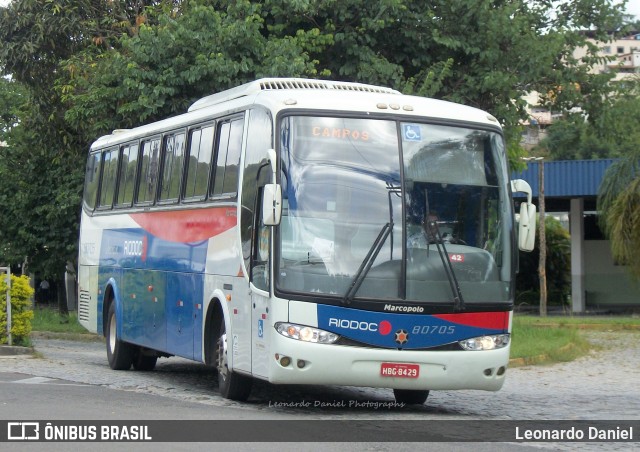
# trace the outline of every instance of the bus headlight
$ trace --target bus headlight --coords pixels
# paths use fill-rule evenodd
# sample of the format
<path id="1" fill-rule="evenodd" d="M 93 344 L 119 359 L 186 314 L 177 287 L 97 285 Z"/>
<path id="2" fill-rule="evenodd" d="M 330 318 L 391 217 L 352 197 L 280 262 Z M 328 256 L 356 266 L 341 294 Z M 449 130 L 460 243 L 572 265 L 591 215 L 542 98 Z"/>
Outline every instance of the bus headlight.
<path id="1" fill-rule="evenodd" d="M 278 333 L 286 337 L 307 342 L 318 343 L 325 343 L 327 344 L 336 342 L 340 336 L 336 334 L 323 330 L 307 326 L 281 322 L 275 323 L 275 328 Z"/>
<path id="2" fill-rule="evenodd" d="M 510 341 L 510 334 L 501 334 L 499 335 L 493 335 L 470 338 L 458 342 L 464 350 L 476 351 L 479 350 L 492 350 L 506 347 Z"/>

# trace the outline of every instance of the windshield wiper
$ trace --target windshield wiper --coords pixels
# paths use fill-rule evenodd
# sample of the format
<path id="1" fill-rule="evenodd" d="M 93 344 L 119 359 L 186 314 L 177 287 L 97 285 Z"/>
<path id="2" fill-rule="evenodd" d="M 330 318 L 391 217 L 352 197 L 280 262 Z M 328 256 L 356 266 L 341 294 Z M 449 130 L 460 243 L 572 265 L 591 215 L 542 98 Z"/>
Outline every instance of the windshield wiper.
<path id="1" fill-rule="evenodd" d="M 454 306 L 454 311 L 459 312 L 465 309 L 463 297 L 448 253 L 446 249 L 444 240 L 443 240 L 438 226 L 436 220 L 427 220 L 426 224 L 429 230 L 427 231 L 427 240 L 430 235 L 436 238 L 435 242 L 438 253 L 440 257 L 454 298 L 453 302 Z"/>
<path id="2" fill-rule="evenodd" d="M 390 233 L 393 227 L 393 223 L 389 222 L 384 225 L 368 252 L 355 275 L 355 276 L 343 298 L 343 304 L 348 304 L 352 301 L 354 297 L 367 275 Z"/>

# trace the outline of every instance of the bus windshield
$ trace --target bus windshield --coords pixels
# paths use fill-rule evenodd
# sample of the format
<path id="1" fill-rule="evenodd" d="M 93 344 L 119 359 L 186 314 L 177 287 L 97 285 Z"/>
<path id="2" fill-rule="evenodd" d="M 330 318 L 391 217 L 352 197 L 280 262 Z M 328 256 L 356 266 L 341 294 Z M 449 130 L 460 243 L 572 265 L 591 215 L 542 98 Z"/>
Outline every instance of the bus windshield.
<path id="1" fill-rule="evenodd" d="M 462 294 L 465 303 L 509 303 L 512 287 L 512 210 L 507 191 L 507 174 L 502 137 L 497 132 L 453 126 L 388 120 L 307 116 L 284 117 L 280 127 L 281 179 L 283 190 L 283 217 L 277 236 L 276 291 L 340 300 L 347 303 L 353 300 L 401 301 L 415 303 L 449 303 Z M 454 278 L 457 289 L 452 290 Z"/>

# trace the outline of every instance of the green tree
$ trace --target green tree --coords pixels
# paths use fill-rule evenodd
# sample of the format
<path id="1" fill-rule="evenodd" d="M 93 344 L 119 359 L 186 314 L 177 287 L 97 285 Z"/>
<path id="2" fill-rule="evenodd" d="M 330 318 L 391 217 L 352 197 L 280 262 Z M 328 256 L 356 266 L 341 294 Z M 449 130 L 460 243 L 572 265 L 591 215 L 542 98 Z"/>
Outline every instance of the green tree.
<path id="1" fill-rule="evenodd" d="M 637 150 L 640 137 L 640 91 L 637 87 L 640 79 L 636 78 L 630 78 L 615 85 L 616 96 L 610 99 L 608 108 L 598 112 L 594 117 L 585 118 L 584 114 L 572 114 L 552 124 L 548 130 L 548 136 L 541 144 L 541 148 L 548 151 L 550 157 L 557 160 L 574 159 L 613 158 L 622 158 L 634 154 Z"/>
<path id="2" fill-rule="evenodd" d="M 590 66 L 600 60 L 581 29 L 589 28 L 593 37 L 607 39 L 609 30 L 619 28 L 622 22 L 621 9 L 609 0 L 579 0 L 569 5 L 543 0 L 433 0 L 337 1 L 269 0 L 259 1 L 194 0 L 182 2 L 178 8 L 159 10 L 131 36 L 125 35 L 111 49 L 89 48 L 66 61 L 56 84 L 68 106 L 67 119 L 74 128 L 84 127 L 88 136 L 96 136 L 118 126 L 129 126 L 183 111 L 196 98 L 262 76 L 310 76 L 388 85 L 407 93 L 437 97 L 482 108 L 494 114 L 505 127 L 513 166 L 518 163 L 521 121 L 527 117 L 522 95 L 532 90 L 551 94 L 544 101 L 558 111 L 579 106 L 590 116 L 606 107 L 610 74 L 590 74 Z M 588 55 L 578 61 L 572 55 L 576 46 L 588 46 Z"/>
<path id="3" fill-rule="evenodd" d="M 304 49 L 305 33 L 279 38 L 265 36 L 260 4 L 243 1 L 230 2 L 228 8 L 218 9 L 192 1 L 184 11 L 156 12 L 155 25 L 141 24 L 134 36 L 122 35 L 117 47 L 104 52 L 100 49 L 88 48 L 63 63 L 64 75 L 58 79 L 57 87 L 67 105 L 66 118 L 73 128 L 89 139 L 116 128 L 129 127 L 184 112 L 193 101 L 200 97 L 230 88 L 259 77 L 272 76 L 317 76 L 318 74 Z"/>
<path id="4" fill-rule="evenodd" d="M 98 41 L 93 38 L 103 36 L 106 22 L 121 20 L 121 14 L 109 19 L 115 11 L 116 2 L 56 0 L 16 0 L 0 10 L 0 64 L 6 74 L 11 74 L 12 82 L 3 86 L 3 93 L 7 95 L 12 105 L 11 124 L 2 130 L 3 140 L 8 144 L 0 150 L 0 240 L 3 244 L 0 254 L 2 260 L 12 263 L 28 262 L 30 270 L 53 281 L 61 288 L 65 262 L 76 258 L 80 193 L 85 143 L 80 141 L 77 133 L 69 128 L 64 118 L 64 107 L 54 89 L 54 83 L 59 74 L 58 64 L 86 46 Z"/>
<path id="5" fill-rule="evenodd" d="M 333 78 L 389 85 L 407 93 L 426 95 L 474 106 L 491 112 L 505 127 L 512 165 L 518 164 L 521 121 L 527 117 L 523 95 L 533 90 L 554 95 L 546 96 L 545 101 L 554 111 L 563 111 L 579 105 L 589 116 L 605 107 L 611 74 L 591 74 L 589 68 L 599 60 L 596 46 L 588 44 L 584 29 L 589 29 L 595 39 L 608 39 L 608 32 L 619 28 L 622 22 L 620 7 L 607 0 L 580 0 L 572 2 L 509 0 L 387 0 L 379 2 L 323 0 L 315 1 L 265 0 L 267 30 L 280 36 L 291 35 L 304 31 L 318 30 L 319 36 L 329 36 L 329 47 L 325 43 L 309 48 L 311 58 L 318 61 L 318 72 L 329 72 Z M 587 46 L 587 55 L 579 61 L 573 57 L 574 48 Z"/>

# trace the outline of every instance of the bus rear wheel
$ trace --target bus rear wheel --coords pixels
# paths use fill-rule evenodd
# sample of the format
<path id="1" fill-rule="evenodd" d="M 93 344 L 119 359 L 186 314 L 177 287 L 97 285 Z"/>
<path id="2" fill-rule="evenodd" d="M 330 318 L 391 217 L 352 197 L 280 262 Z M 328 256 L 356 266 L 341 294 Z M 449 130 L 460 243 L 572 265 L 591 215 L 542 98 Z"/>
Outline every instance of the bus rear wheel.
<path id="1" fill-rule="evenodd" d="M 252 378 L 235 373 L 228 368 L 228 341 L 224 321 L 221 321 L 219 332 L 216 343 L 216 365 L 218 376 L 218 381 L 220 394 L 225 398 L 240 401 L 246 401 L 250 394 L 252 387 Z"/>
<path id="2" fill-rule="evenodd" d="M 115 307 L 115 303 L 111 303 L 107 314 L 106 337 L 107 356 L 110 367 L 114 370 L 127 370 L 132 366 L 134 351 L 134 347 L 130 344 L 118 339 L 117 334 L 117 321 Z"/>
<path id="3" fill-rule="evenodd" d="M 413 390 L 393 389 L 394 396 L 397 403 L 402 403 L 408 405 L 420 405 L 424 404 L 427 399 L 429 394 L 429 390 Z"/>

